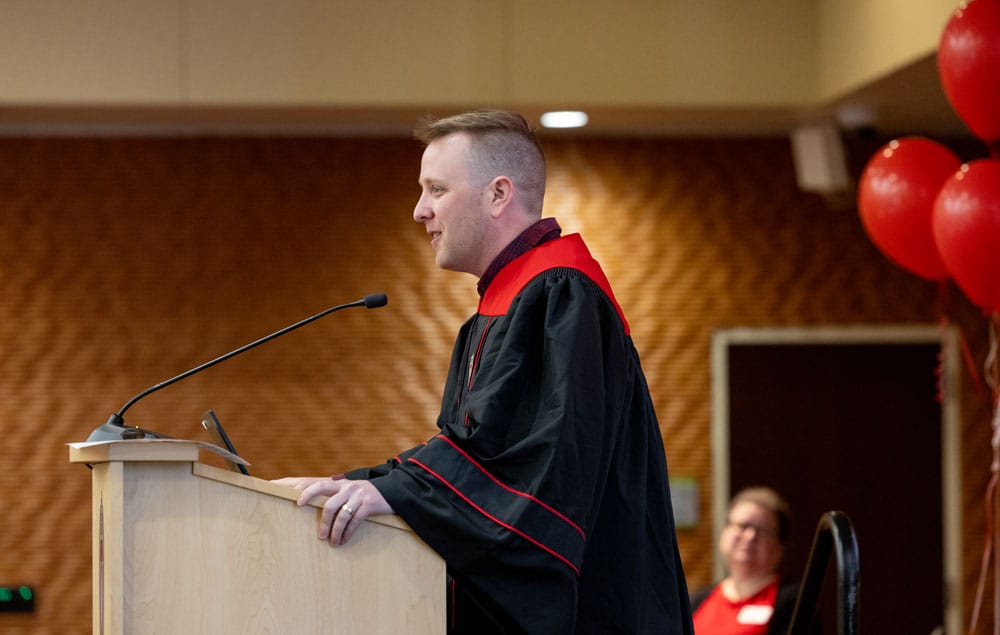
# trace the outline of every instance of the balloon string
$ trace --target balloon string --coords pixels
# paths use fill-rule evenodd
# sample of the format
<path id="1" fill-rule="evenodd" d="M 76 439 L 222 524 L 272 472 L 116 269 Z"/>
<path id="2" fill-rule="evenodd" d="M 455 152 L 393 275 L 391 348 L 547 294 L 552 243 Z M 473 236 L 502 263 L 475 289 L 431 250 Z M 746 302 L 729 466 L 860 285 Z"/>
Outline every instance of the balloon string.
<path id="1" fill-rule="evenodd" d="M 977 393 L 984 403 L 992 405 L 983 381 L 980 376 L 977 365 L 966 337 L 960 326 L 958 326 L 959 345 L 964 363 Z M 937 304 L 939 319 L 939 328 L 942 332 L 949 326 L 948 310 L 950 306 L 950 300 L 948 280 L 944 279 L 938 282 Z M 937 377 L 937 396 L 939 403 L 943 403 L 943 397 L 947 388 L 944 384 L 944 377 L 942 355 L 939 354 L 938 367 L 934 370 Z"/>
<path id="2" fill-rule="evenodd" d="M 990 386 L 993 390 L 993 463 L 990 468 L 994 476 L 1000 473 L 1000 408 L 997 408 L 997 393 L 998 373 L 1000 369 L 997 365 L 997 333 L 1000 328 L 1000 316 L 994 311 L 990 321 L 990 348 L 989 353 L 986 357 L 986 370 Z M 994 547 L 993 564 L 993 635 L 1000 635 L 1000 558 L 996 558 L 996 545 L 1000 544 L 1000 525 L 996 521 L 997 504 L 996 493 L 996 487 L 993 491 L 994 496 L 990 500 L 990 510 L 993 514 L 993 543 Z"/>
<path id="3" fill-rule="evenodd" d="M 952 340 L 943 336 L 949 325 L 948 311 L 949 305 L 948 280 L 945 278 L 938 281 L 937 290 L 937 310 L 939 318 L 939 332 L 941 333 L 942 347 L 937 356 L 937 365 L 935 369 L 936 385 L 936 399 L 939 404 L 944 403 L 947 389 L 944 362 L 946 353 L 945 348 Z"/>
<path id="4" fill-rule="evenodd" d="M 976 363 L 967 339 L 961 329 L 959 329 L 959 340 L 963 359 L 977 393 L 984 402 L 992 408 L 995 401 L 995 395 L 992 399 L 987 393 L 986 387 L 978 372 Z"/>
<path id="5" fill-rule="evenodd" d="M 987 575 L 993 555 L 992 551 L 993 541 L 993 529 L 994 519 L 992 511 L 994 507 L 992 503 L 995 495 L 998 478 L 998 474 L 994 473 L 990 480 L 985 497 L 986 511 L 985 543 L 981 561 L 980 572 L 968 631 L 969 635 L 973 635 L 977 632 L 980 613 Z"/>
<path id="6" fill-rule="evenodd" d="M 997 376 L 999 372 L 997 352 L 1000 327 L 1000 317 L 995 311 L 990 318 L 990 343 L 985 368 L 987 380 L 993 390 L 993 398 L 990 403 L 992 430 L 991 443 L 993 455 L 991 466 L 991 475 L 985 497 L 985 542 L 981 561 L 980 572 L 969 627 L 969 634 L 974 635 L 977 630 L 990 563 L 993 563 L 993 594 L 994 634 L 1000 633 L 1000 560 L 995 553 L 995 545 L 1000 544 L 1000 526 L 996 521 L 996 514 L 999 502 L 997 485 L 1000 480 L 1000 410 L 997 406 Z"/>
<path id="7" fill-rule="evenodd" d="M 974 635 L 977 631 L 982 602 L 991 561 L 994 569 L 993 584 L 994 633 L 1000 633 L 1000 560 L 994 555 L 994 545 L 1000 543 L 1000 526 L 996 524 L 997 496 L 997 485 L 1000 478 L 1000 411 L 993 418 L 993 434 L 991 442 L 993 450 L 993 460 L 991 466 L 991 475 L 984 499 L 985 505 L 985 537 L 978 582 L 969 628 L 970 635 Z"/>
<path id="8" fill-rule="evenodd" d="M 1000 314 L 993 312 L 990 321 L 990 338 L 989 347 L 986 359 L 984 363 L 984 370 L 987 384 L 991 390 L 991 405 L 993 409 L 997 409 L 998 389 L 1000 386 L 1000 359 L 998 359 L 998 332 L 1000 332 Z"/>

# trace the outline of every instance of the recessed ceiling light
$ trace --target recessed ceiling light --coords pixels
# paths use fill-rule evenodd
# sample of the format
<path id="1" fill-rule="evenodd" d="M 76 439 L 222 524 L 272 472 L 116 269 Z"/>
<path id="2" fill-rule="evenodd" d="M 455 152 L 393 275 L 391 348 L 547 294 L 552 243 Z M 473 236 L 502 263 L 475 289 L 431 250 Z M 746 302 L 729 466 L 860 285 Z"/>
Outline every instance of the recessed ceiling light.
<path id="1" fill-rule="evenodd" d="M 543 114 L 540 119 L 541 126 L 548 128 L 573 128 L 584 127 L 588 122 L 588 116 L 585 112 L 579 111 L 551 111 Z"/>

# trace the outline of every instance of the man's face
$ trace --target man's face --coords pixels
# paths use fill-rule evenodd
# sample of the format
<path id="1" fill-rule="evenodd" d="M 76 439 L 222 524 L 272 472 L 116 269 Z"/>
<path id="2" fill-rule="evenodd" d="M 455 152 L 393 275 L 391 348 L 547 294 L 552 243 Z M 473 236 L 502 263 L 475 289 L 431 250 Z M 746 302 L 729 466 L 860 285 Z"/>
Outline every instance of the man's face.
<path id="1" fill-rule="evenodd" d="M 426 148 L 423 154 L 419 179 L 421 194 L 413 213 L 414 220 L 423 224 L 431 239 L 431 245 L 435 252 L 435 262 L 441 268 L 469 273 L 480 277 L 493 257 L 489 249 L 490 211 L 487 183 L 479 183 L 481 179 L 472 173 L 469 151 L 470 138 L 464 133 L 456 133 L 432 141 Z"/>

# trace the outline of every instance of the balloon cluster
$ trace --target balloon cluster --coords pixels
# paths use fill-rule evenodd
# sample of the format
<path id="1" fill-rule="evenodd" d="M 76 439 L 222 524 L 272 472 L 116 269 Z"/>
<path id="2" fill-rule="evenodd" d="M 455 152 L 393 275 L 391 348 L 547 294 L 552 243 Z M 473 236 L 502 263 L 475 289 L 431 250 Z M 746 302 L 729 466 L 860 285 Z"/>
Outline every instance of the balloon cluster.
<path id="1" fill-rule="evenodd" d="M 921 137 L 906 137 L 892 141 L 875 153 L 866 166 L 859 181 L 858 206 L 863 225 L 872 241 L 891 261 L 928 280 L 952 279 L 972 301 L 986 311 L 1000 312 L 1000 0 L 967 0 L 954 11 L 942 34 L 937 58 L 938 70 L 945 94 L 967 127 L 988 145 L 991 157 L 964 164 L 943 144 Z"/>

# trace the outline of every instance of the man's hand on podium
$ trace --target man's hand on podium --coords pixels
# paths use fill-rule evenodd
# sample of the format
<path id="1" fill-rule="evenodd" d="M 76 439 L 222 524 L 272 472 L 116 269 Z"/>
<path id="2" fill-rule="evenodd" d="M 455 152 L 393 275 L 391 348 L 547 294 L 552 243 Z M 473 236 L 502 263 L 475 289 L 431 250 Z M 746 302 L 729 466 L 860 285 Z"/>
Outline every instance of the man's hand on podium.
<path id="1" fill-rule="evenodd" d="M 301 491 L 297 503 L 300 507 L 306 505 L 314 496 L 325 496 L 329 497 L 323 506 L 319 526 L 319 539 L 328 541 L 333 546 L 345 544 L 364 520 L 369 516 L 395 513 L 379 492 L 368 480 L 348 480 L 339 475 L 331 477 L 286 477 L 272 482 L 293 487 Z"/>

